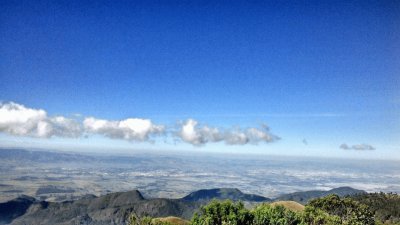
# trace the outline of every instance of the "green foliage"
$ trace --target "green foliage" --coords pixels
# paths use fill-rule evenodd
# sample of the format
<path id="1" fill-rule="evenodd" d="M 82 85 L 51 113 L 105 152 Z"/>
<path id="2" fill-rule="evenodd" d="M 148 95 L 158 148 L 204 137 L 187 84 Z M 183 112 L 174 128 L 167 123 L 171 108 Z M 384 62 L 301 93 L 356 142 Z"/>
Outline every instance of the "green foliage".
<path id="1" fill-rule="evenodd" d="M 223 201 L 221 202 L 214 200 L 207 205 L 202 207 L 199 214 L 196 213 L 192 219 L 192 224 L 195 225 L 250 225 L 252 220 L 252 215 L 248 210 L 244 208 L 244 206 L 241 202 L 235 203 L 231 201 Z"/>
<path id="2" fill-rule="evenodd" d="M 272 206 L 268 204 L 264 204 L 257 206 L 252 212 L 253 216 L 254 216 L 252 224 L 255 225 L 292 225 L 299 224 L 301 220 L 301 218 L 294 212 L 289 210 L 284 207 L 279 205 L 277 206 Z"/>
<path id="3" fill-rule="evenodd" d="M 352 225 L 371 225 L 375 224 L 374 218 L 374 214 L 369 210 L 368 206 L 360 203 L 350 198 L 344 198 L 342 199 L 338 196 L 333 194 L 322 198 L 318 198 L 310 201 L 307 206 L 309 211 L 313 211 L 321 210 L 327 213 L 332 216 L 336 216 L 336 217 L 340 218 L 341 224 Z"/>
<path id="4" fill-rule="evenodd" d="M 301 213 L 302 224 L 317 225 L 323 225 L 321 224 L 328 225 L 338 225 L 342 224 L 340 217 L 332 215 L 320 209 L 310 206 L 306 206 L 304 212 Z"/>
<path id="5" fill-rule="evenodd" d="M 262 204 L 250 211 L 244 208 L 243 203 L 234 203 L 230 201 L 219 202 L 214 200 L 210 204 L 203 206 L 198 214 L 195 214 L 191 221 L 192 225 L 280 225 L 375 225 L 373 214 L 366 205 L 360 203 L 349 198 L 341 198 L 336 195 L 330 195 L 325 197 L 312 200 L 305 208 L 303 212 L 294 212 L 280 205 L 272 206 L 269 204 Z"/>
<path id="6" fill-rule="evenodd" d="M 370 210 L 375 214 L 375 221 L 379 224 L 395 224 L 400 225 L 400 195 L 393 193 L 386 193 L 380 192 L 382 193 L 374 193 L 362 194 L 351 196 L 352 199 L 369 206 Z"/>

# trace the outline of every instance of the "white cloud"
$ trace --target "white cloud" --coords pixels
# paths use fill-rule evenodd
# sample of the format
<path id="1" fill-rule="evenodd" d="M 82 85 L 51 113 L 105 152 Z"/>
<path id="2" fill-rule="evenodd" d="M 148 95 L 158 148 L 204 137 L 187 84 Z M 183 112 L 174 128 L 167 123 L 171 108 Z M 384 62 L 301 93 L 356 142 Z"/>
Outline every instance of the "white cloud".
<path id="1" fill-rule="evenodd" d="M 124 120 L 116 121 L 111 121 L 93 118 L 94 117 L 87 117 L 83 122 L 84 127 L 86 132 L 90 133 L 103 135 L 110 138 L 117 139 L 123 139 L 133 141 L 148 141 L 151 135 L 160 134 L 164 133 L 165 127 L 161 125 L 156 125 L 151 122 L 152 121 L 147 119 L 133 118 L 129 118 Z"/>
<path id="2" fill-rule="evenodd" d="M 178 135 L 183 141 L 190 143 L 194 145 L 200 145 L 204 144 L 208 142 L 217 142 L 222 140 L 223 138 L 220 131 L 216 128 L 211 128 L 207 126 L 204 126 L 200 128 L 197 127 L 198 123 L 198 122 L 192 119 L 188 119 L 182 126 L 180 131 Z"/>
<path id="3" fill-rule="evenodd" d="M 151 141 L 151 138 L 157 135 L 167 136 L 170 134 L 177 136 L 183 141 L 195 145 L 203 145 L 207 143 L 223 142 L 229 145 L 257 144 L 261 142 L 272 142 L 280 138 L 270 133 L 269 128 L 265 125 L 258 128 L 252 128 L 242 129 L 238 128 L 226 129 L 203 125 L 199 126 L 199 124 L 196 120 L 190 119 L 181 124 L 179 131 L 172 129 L 167 130 L 165 126 L 161 125 L 155 124 L 149 119 L 133 118 L 128 118 L 124 120 L 109 120 L 99 119 L 92 117 L 86 117 L 83 121 L 75 116 L 68 118 L 61 116 L 48 116 L 47 112 L 41 109 L 28 108 L 20 104 L 10 102 L 4 104 L 0 103 L 0 132 L 18 136 L 25 136 L 42 138 L 61 137 L 77 138 L 89 134 L 96 134 L 115 139 L 121 139 L 131 141 Z"/>
<path id="4" fill-rule="evenodd" d="M 54 135 L 62 137 L 77 137 L 81 136 L 83 131 L 81 123 L 78 123 L 76 120 L 63 117 L 64 116 L 59 116 L 55 117 L 52 117 L 48 119 L 50 120 L 52 127 L 52 131 Z"/>
<path id="5" fill-rule="evenodd" d="M 177 136 L 181 138 L 185 142 L 195 145 L 200 145 L 205 144 L 211 142 L 219 142 L 223 141 L 227 144 L 232 145 L 243 145 L 249 143 L 256 144 L 260 142 L 272 142 L 280 138 L 270 133 L 268 127 L 264 125 L 261 129 L 257 128 L 250 128 L 243 130 L 238 128 L 236 129 L 223 130 L 218 128 L 212 127 L 206 126 L 208 125 L 198 126 L 197 120 L 189 119 L 182 124 Z"/>
<path id="6" fill-rule="evenodd" d="M 48 117 L 46 112 L 41 109 L 26 108 L 25 106 L 12 102 L 8 103 L 0 104 L 0 132 L 4 132 L 10 134 L 20 136 L 27 136 L 44 138 L 48 138 L 53 136 L 66 137 L 79 137 L 82 133 L 81 125 L 74 120 L 60 116 L 56 117 Z"/>
<path id="7" fill-rule="evenodd" d="M 375 150 L 376 148 L 368 144 L 359 144 L 350 146 L 344 143 L 339 146 L 339 148 L 346 150 Z"/>
<path id="8" fill-rule="evenodd" d="M 249 143 L 249 138 L 243 131 L 239 130 L 232 130 L 234 131 L 229 131 L 225 134 L 224 139 L 225 143 L 231 145 L 243 145 Z"/>

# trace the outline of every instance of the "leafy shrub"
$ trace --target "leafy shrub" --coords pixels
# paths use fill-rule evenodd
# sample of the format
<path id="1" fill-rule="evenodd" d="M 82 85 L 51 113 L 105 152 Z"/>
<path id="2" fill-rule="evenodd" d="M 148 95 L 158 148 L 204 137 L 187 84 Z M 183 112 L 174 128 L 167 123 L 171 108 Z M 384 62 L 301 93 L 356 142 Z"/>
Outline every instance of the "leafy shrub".
<path id="1" fill-rule="evenodd" d="M 253 219 L 252 224 L 255 225 L 292 225 L 299 224 L 301 220 L 301 219 L 298 214 L 294 213 L 296 212 L 291 211 L 280 205 L 274 206 L 269 205 L 271 204 L 262 204 L 258 206 L 251 212 L 253 215 Z"/>
<path id="2" fill-rule="evenodd" d="M 374 214 L 369 210 L 368 206 L 360 203 L 350 198 L 345 198 L 341 199 L 338 195 L 332 194 L 322 198 L 318 198 L 310 201 L 306 208 L 310 211 L 316 211 L 320 210 L 329 214 L 330 215 L 335 217 L 335 221 L 338 217 L 340 220 L 339 224 L 354 225 L 371 225 L 375 224 L 374 218 Z"/>
<path id="3" fill-rule="evenodd" d="M 301 221 L 303 221 L 299 224 L 317 225 L 342 225 L 340 217 L 332 215 L 320 209 L 310 206 L 306 206 L 304 212 L 301 213 Z"/>
<path id="4" fill-rule="evenodd" d="M 375 214 L 375 221 L 380 224 L 395 224 L 400 225 L 400 196 L 395 193 L 385 193 L 382 192 L 378 193 L 372 193 L 362 194 L 351 196 L 352 199 L 361 203 L 369 206 L 370 210 Z"/>
<path id="5" fill-rule="evenodd" d="M 246 208 L 245 210 L 243 203 L 239 202 L 235 203 L 229 200 L 220 202 L 220 201 L 213 200 L 212 202 L 205 206 L 201 207 L 200 212 L 195 214 L 192 219 L 192 225 L 252 225 L 253 216 Z"/>

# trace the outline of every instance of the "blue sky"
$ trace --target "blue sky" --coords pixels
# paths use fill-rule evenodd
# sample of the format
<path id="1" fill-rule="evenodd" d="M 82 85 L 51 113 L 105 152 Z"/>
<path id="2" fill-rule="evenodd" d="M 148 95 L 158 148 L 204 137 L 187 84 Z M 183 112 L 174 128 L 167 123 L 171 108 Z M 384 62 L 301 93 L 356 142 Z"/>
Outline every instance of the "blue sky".
<path id="1" fill-rule="evenodd" d="M 77 136 L 58 133 L 39 136 L 37 127 L 22 133 L 19 126 L 4 119 L 0 124 L 2 146 L 28 146 L 86 150 L 95 149 L 115 149 L 125 151 L 132 149 L 260 153 L 271 154 L 374 158 L 400 158 L 400 5 L 398 1 L 268 1 L 264 2 L 232 1 L 130 1 L 1 1 L 0 6 L 0 99 L 4 106 L 12 102 L 30 109 L 47 111 L 46 117 L 41 119 L 54 128 L 60 125 L 50 118 L 61 116 L 73 120 L 81 126 L 88 117 L 116 122 L 106 125 L 112 130 L 83 128 Z M 163 126 L 163 132 L 153 131 L 148 134 L 155 137 L 126 137 L 113 125 L 130 118 L 150 119 L 153 124 Z M 250 135 L 250 127 L 267 135 L 232 145 L 232 134 Z M 189 119 L 197 121 L 193 136 L 185 138 L 182 129 Z M 211 137 L 208 128 L 218 129 L 218 137 Z M 370 145 L 375 151 L 361 150 Z M 270 130 L 263 130 L 261 124 L 267 124 Z M 19 116 L 7 111 L 9 118 Z M 349 149 L 339 148 L 342 144 L 348 145 Z"/>

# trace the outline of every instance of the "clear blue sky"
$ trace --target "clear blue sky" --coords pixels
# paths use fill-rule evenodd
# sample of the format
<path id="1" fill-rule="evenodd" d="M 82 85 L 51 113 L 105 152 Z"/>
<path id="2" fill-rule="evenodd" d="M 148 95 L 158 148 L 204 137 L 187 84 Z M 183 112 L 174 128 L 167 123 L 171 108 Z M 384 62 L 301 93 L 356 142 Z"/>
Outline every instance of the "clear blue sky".
<path id="1" fill-rule="evenodd" d="M 89 117 L 115 121 L 130 118 L 144 118 L 172 129 L 190 118 L 208 126 L 229 129 L 257 127 L 262 123 L 268 124 L 271 133 L 281 138 L 269 143 L 238 145 L 227 145 L 222 142 L 212 142 L 193 147 L 184 141 L 173 145 L 174 131 L 154 143 L 121 140 L 92 134 L 85 138 L 67 138 L 63 137 L 35 138 L 6 133 L 4 128 L 0 138 L 4 145 L 27 146 L 78 146 L 88 149 L 104 147 L 143 149 L 169 149 L 203 151 L 249 152 L 270 154 L 354 157 L 400 158 L 400 1 L 229 1 L 8 1 L 0 1 L 0 100 L 5 104 L 12 101 L 28 108 L 45 110 L 49 116 L 77 117 L 77 121 Z M 356 150 L 362 144 L 375 147 L 372 151 Z M 342 144 L 347 144 L 349 149 L 338 148 Z"/>

